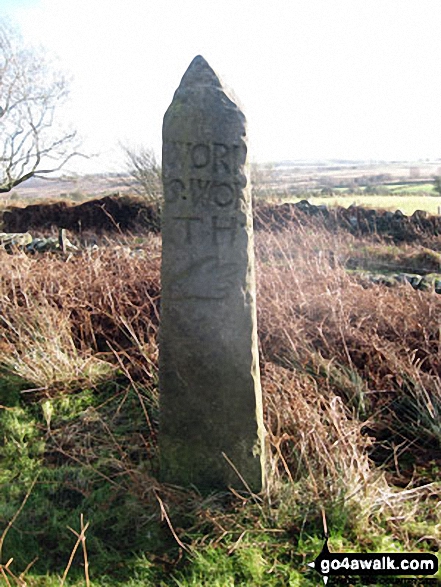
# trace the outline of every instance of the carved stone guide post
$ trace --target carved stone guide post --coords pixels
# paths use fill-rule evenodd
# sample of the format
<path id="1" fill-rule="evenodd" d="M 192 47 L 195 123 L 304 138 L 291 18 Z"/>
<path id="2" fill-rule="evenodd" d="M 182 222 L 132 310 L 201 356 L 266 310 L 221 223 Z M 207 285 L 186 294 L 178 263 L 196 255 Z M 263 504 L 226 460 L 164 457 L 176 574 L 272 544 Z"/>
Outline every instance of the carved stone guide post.
<path id="1" fill-rule="evenodd" d="M 164 186 L 161 323 L 160 338 L 160 451 L 162 480 L 178 485 L 194 485 L 201 489 L 249 488 L 260 492 L 264 481 L 264 433 L 258 360 L 251 196 L 247 151 L 245 117 L 207 62 L 200 55 L 193 60 L 185 74 L 164 117 L 163 130 L 163 180 Z"/>

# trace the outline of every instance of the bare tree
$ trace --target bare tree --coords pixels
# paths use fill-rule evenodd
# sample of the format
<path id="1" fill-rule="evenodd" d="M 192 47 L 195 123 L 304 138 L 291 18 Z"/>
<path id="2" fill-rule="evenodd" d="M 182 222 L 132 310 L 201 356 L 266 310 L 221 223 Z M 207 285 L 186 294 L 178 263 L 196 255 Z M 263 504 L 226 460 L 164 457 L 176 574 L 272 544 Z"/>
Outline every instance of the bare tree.
<path id="1" fill-rule="evenodd" d="M 162 192 L 161 168 L 157 161 L 153 150 L 146 147 L 134 147 L 123 144 L 119 144 L 125 155 L 126 170 L 129 176 L 129 187 L 136 193 L 145 197 L 148 201 L 155 202 L 160 199 Z"/>
<path id="2" fill-rule="evenodd" d="M 74 150 L 78 142 L 76 131 L 61 129 L 56 115 L 60 106 L 67 97 L 68 85 L 67 78 L 53 67 L 44 50 L 25 46 L 18 32 L 7 23 L 0 20 L 0 192 L 8 192 L 16 186 L 32 177 L 38 176 L 43 177 L 62 168 L 71 157 L 81 154 Z"/>
<path id="3" fill-rule="evenodd" d="M 274 181 L 274 166 L 270 163 L 265 164 L 251 163 L 251 180 L 253 195 L 254 198 L 259 199 L 264 199 L 272 195 L 271 185 Z"/>

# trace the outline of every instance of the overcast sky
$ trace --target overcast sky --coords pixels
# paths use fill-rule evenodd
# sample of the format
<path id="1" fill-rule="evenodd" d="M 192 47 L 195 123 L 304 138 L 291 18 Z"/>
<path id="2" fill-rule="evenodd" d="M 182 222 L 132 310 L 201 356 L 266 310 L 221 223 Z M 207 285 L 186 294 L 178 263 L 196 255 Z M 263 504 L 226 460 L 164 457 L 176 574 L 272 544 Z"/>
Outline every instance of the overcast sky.
<path id="1" fill-rule="evenodd" d="M 285 159 L 326 158 L 409 160 L 441 157 L 441 0 L 0 0 L 1 12 L 18 25 L 26 41 L 42 44 L 58 57 L 64 69 L 73 75 L 70 105 L 63 112 L 84 137 L 84 149 L 103 154 L 89 165 L 98 170 L 120 170 L 121 162 L 118 141 L 151 146 L 160 155 L 162 117 L 184 72 L 195 55 L 202 54 L 242 100 L 248 120 L 252 158 L 260 162 Z"/>

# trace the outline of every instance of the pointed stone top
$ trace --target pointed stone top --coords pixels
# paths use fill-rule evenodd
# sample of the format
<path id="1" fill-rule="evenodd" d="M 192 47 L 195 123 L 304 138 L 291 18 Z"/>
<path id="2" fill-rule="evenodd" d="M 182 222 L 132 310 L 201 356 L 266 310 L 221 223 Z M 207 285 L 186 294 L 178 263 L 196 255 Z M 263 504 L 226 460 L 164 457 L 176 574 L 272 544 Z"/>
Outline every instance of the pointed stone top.
<path id="1" fill-rule="evenodd" d="M 172 102 L 164 115 L 163 136 L 165 141 L 180 141 L 184 143 L 211 143 L 214 135 L 219 142 L 222 136 L 225 144 L 236 144 L 236 136 L 246 136 L 246 120 L 240 103 L 232 89 L 218 76 L 203 57 L 198 55 L 192 61 L 183 76 L 179 85 L 174 94 Z M 227 142 L 226 135 L 230 136 Z"/>
<path id="2" fill-rule="evenodd" d="M 218 76 L 210 66 L 206 60 L 200 55 L 197 55 L 192 61 L 185 73 L 181 81 L 180 86 L 181 89 L 192 86 L 202 85 L 222 88 L 222 84 Z"/>

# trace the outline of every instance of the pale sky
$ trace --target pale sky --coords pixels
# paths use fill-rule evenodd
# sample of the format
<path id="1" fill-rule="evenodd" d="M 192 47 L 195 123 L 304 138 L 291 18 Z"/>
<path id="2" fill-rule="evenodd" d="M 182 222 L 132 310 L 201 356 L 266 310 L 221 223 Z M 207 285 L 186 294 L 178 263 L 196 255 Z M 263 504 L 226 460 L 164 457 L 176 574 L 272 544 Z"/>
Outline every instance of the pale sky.
<path id="1" fill-rule="evenodd" d="M 412 160 L 441 157 L 441 0 L 0 0 L 0 15 L 7 16 L 18 25 L 26 41 L 42 45 L 57 56 L 63 69 L 73 75 L 70 104 L 62 113 L 84 137 L 83 150 L 102 154 L 85 166 L 81 160 L 76 165 L 80 170 L 120 171 L 123 163 L 118 141 L 153 147 L 160 157 L 162 118 L 185 71 L 194 56 L 201 54 L 239 96 L 248 119 L 252 160 L 261 162 L 285 159 L 331 159 Z"/>

